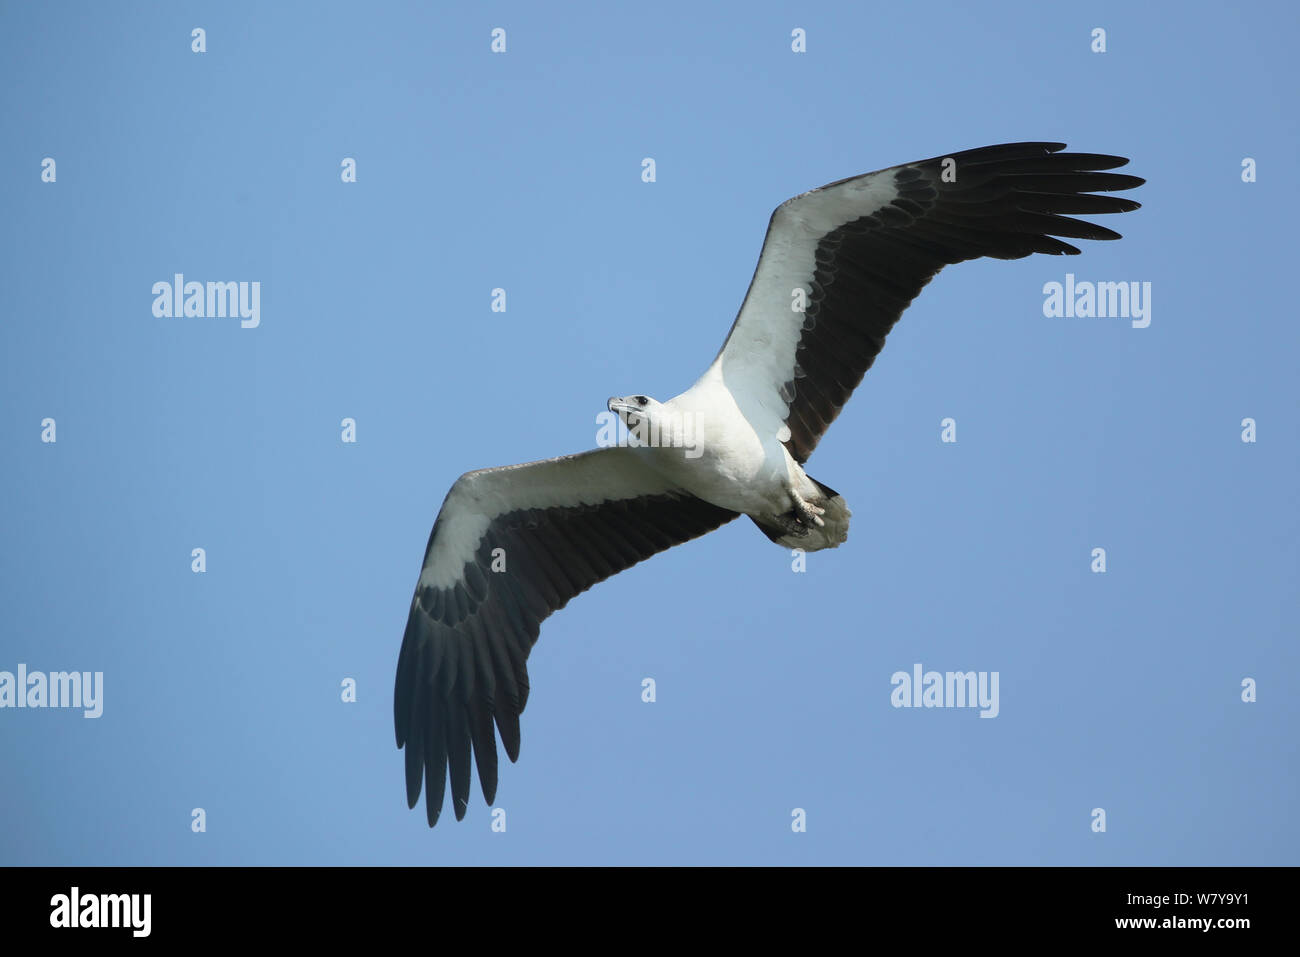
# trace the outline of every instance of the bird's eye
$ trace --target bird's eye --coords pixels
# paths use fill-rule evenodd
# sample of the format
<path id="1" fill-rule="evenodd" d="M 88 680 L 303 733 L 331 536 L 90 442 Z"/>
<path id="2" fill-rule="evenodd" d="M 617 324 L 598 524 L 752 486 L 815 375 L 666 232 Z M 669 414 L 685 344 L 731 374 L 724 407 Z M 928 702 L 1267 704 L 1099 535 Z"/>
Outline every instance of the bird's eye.
<path id="1" fill-rule="evenodd" d="M 636 399 L 641 406 L 645 406 L 648 402 L 648 398 L 644 396 L 637 396 Z"/>

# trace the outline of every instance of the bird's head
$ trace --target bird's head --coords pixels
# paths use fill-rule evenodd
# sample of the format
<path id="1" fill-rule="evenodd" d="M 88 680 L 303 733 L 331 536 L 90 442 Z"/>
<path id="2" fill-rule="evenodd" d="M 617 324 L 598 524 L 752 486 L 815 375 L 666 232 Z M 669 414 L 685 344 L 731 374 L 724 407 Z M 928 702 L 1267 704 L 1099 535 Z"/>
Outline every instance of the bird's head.
<path id="1" fill-rule="evenodd" d="M 653 398 L 643 395 L 632 395 L 624 397 L 612 397 L 608 400 L 607 407 L 609 411 L 616 413 L 629 429 L 635 429 L 639 423 L 653 421 L 662 405 Z"/>

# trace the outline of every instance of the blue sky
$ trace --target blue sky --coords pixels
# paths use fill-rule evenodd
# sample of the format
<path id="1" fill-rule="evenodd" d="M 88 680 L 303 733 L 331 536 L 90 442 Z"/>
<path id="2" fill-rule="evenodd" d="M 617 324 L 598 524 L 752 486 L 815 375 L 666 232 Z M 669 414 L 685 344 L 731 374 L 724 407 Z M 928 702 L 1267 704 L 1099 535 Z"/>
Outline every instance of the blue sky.
<path id="1" fill-rule="evenodd" d="M 4 320 L 1 324 L 0 670 L 103 671 L 103 716 L 58 709 L 0 709 L 0 864 L 1299 864 L 1298 785 L 1297 329 L 1294 294 L 1296 7 L 1192 4 L 784 4 L 432 8 L 422 4 L 5 4 L 0 10 Z M 808 467 L 854 508 L 848 543 L 810 556 L 806 573 L 744 520 L 598 585 L 545 623 L 532 657 L 520 763 L 503 767 L 497 801 L 508 827 L 496 834 L 477 784 L 465 822 L 407 811 L 390 704 L 398 646 L 430 526 L 447 488 L 462 471 L 591 448 L 606 396 L 641 392 L 667 399 L 691 384 L 720 346 L 750 278 L 772 207 L 793 194 L 845 176 L 991 143 L 1043 139 L 1131 157 L 1143 210 L 1103 221 L 1126 236 L 1073 257 L 968 263 L 945 271 L 915 303 Z M 999 672 L 1001 712 L 891 708 L 892 674 L 925 669 Z M 151 287 L 173 278 L 261 283 L 260 321 L 155 318 Z M 1151 282 L 1152 322 L 1043 317 L 1044 283 L 1078 280 Z M 943 418 L 956 419 L 957 443 L 939 441 Z M 343 158 L 356 159 L 357 183 L 340 182 Z M 642 678 L 657 680 L 657 702 L 641 702 Z M 506 30 L 506 53 L 490 52 L 492 28 Z M 792 29 L 806 30 L 807 53 L 791 52 Z M 206 572 L 191 572 L 191 549 L 206 549 Z M 206 30 L 206 53 L 191 52 L 192 28 Z M 492 289 L 506 289 L 507 311 L 490 311 Z M 1106 29 L 1106 53 L 1091 52 L 1093 28 Z"/>

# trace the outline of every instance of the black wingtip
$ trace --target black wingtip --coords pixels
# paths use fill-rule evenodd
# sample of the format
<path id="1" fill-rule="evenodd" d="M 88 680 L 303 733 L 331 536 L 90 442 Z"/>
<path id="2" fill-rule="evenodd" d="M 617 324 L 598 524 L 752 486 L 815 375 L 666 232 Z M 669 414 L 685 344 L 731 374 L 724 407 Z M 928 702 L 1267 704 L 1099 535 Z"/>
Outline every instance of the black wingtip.
<path id="1" fill-rule="evenodd" d="M 406 794 L 409 808 L 414 809 L 418 802 L 422 788 L 423 770 L 423 763 L 413 743 L 406 748 L 405 756 L 406 786 Z"/>
<path id="2" fill-rule="evenodd" d="M 520 736 L 519 717 L 518 713 L 503 709 L 496 712 L 495 717 L 502 744 L 510 761 L 514 763 L 518 760 L 520 745 Z"/>
<path id="3" fill-rule="evenodd" d="M 1109 192 L 1136 188 L 1145 184 L 1146 179 L 1125 173 L 1096 172 L 1091 174 L 1095 179 L 1095 183 L 1086 189 L 1090 192 Z M 1089 175 L 1087 172 L 1079 175 Z"/>

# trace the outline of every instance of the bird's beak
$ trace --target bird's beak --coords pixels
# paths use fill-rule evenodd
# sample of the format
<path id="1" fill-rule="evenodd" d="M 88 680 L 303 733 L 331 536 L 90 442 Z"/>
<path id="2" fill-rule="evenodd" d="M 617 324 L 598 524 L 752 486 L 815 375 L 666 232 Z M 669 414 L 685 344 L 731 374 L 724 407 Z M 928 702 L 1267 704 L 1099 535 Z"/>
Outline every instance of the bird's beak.
<path id="1" fill-rule="evenodd" d="M 611 397 L 606 405 L 609 411 L 618 415 L 629 429 L 634 428 L 641 417 L 641 410 L 637 404 L 624 398 L 616 397 Z"/>

